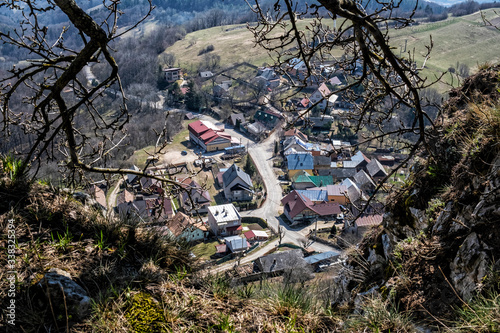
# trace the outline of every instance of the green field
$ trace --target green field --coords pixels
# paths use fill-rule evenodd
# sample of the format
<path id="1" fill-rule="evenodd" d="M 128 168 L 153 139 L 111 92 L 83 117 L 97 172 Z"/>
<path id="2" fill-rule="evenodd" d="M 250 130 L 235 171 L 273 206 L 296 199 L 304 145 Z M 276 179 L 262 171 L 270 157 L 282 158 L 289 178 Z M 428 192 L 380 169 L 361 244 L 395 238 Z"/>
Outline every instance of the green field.
<path id="1" fill-rule="evenodd" d="M 398 54 L 407 41 L 406 51 L 415 51 L 415 59 L 420 66 L 422 64 L 426 50 L 425 46 L 430 44 L 430 35 L 434 43 L 434 48 L 422 74 L 430 79 L 439 73 L 445 71 L 451 66 L 455 66 L 457 62 L 463 63 L 469 66 L 473 73 L 478 65 L 488 62 L 495 63 L 500 62 L 500 54 L 498 45 L 500 45 L 500 31 L 491 27 L 486 27 L 479 12 L 468 16 L 453 18 L 440 22 L 423 24 L 399 30 L 390 30 L 391 44 Z M 198 56 L 198 52 L 209 45 L 214 45 L 213 53 L 221 56 L 221 67 L 227 67 L 234 63 L 245 61 L 258 66 L 274 63 L 264 49 L 254 45 L 254 40 L 252 34 L 244 25 L 217 27 L 191 33 L 182 40 L 169 47 L 165 52 L 174 54 L 180 66 L 194 73 L 204 56 Z M 487 18 L 493 19 L 497 16 L 492 10 L 484 11 Z M 303 28 L 308 21 L 303 20 L 300 24 Z M 451 82 L 451 78 L 447 76 L 444 81 Z M 337 56 L 340 50 L 335 50 Z M 446 90 L 443 85 L 440 90 Z"/>

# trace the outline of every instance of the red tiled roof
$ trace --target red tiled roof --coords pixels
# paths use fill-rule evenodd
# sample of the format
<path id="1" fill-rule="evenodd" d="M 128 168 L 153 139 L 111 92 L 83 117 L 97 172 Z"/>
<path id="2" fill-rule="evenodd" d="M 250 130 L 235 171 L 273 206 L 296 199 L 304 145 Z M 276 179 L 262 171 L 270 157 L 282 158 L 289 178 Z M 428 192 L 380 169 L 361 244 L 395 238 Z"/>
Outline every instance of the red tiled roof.
<path id="1" fill-rule="evenodd" d="M 358 227 L 366 226 L 370 226 L 377 225 L 381 224 L 383 219 L 383 215 L 379 214 L 380 215 L 371 215 L 358 218 L 355 222 Z"/>
<path id="2" fill-rule="evenodd" d="M 255 237 L 255 235 L 253 231 L 254 230 L 251 230 L 246 232 L 245 231 L 244 235 L 246 239 L 250 239 Z"/>
<path id="3" fill-rule="evenodd" d="M 217 136 L 217 134 L 214 130 L 210 129 L 209 129 L 201 135 L 200 138 L 202 140 L 205 142 L 208 140 L 212 139 L 212 138 Z"/>
<path id="4" fill-rule="evenodd" d="M 292 219 L 306 208 L 311 210 L 321 216 L 325 216 L 335 214 L 340 214 L 341 212 L 340 205 L 337 203 L 325 203 L 315 204 L 309 199 L 305 196 L 300 195 L 295 190 L 291 192 L 281 200 L 282 204 L 286 207 L 287 203 L 289 208 L 289 214 Z"/>
<path id="5" fill-rule="evenodd" d="M 188 129 L 193 132 L 197 134 L 199 136 L 209 130 L 209 128 L 200 120 L 196 120 L 198 121 L 193 122 L 188 125 Z"/>

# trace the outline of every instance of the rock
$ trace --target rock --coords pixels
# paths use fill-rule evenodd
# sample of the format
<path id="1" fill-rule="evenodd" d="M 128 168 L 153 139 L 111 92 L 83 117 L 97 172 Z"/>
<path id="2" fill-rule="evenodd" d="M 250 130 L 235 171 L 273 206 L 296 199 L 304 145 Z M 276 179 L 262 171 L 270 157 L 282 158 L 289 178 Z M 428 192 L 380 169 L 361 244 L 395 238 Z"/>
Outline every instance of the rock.
<path id="1" fill-rule="evenodd" d="M 484 248 L 475 231 L 467 236 L 467 237 L 460 247 L 453 262 L 450 265 L 451 272 L 450 277 L 455 288 L 465 301 L 470 300 L 475 295 L 476 291 L 480 288 L 483 277 L 486 275 L 487 265 L 490 261 L 487 254 L 480 249 Z"/>
<path id="2" fill-rule="evenodd" d="M 66 271 L 56 268 L 51 268 L 38 283 L 38 287 L 42 289 L 46 299 L 47 304 L 44 304 L 48 307 L 52 306 L 56 318 L 61 317 L 66 319 L 66 312 L 70 318 L 82 319 L 89 314 L 90 306 L 90 299 L 84 289 L 71 279 L 71 275 Z"/>
<path id="3" fill-rule="evenodd" d="M 419 231 L 424 229 L 428 226 L 428 222 L 425 216 L 425 212 L 422 210 L 417 209 L 412 207 L 410 207 L 410 212 L 411 214 L 414 219 L 415 224 L 414 225 L 414 229 L 419 232 Z"/>
<path id="4" fill-rule="evenodd" d="M 432 229 L 433 233 L 438 233 L 438 234 L 446 229 L 445 226 L 449 221 L 452 215 L 453 211 L 452 212 L 453 206 L 453 202 L 451 201 L 446 204 L 446 205 L 439 215 Z"/>
<path id="5" fill-rule="evenodd" d="M 391 257 L 392 257 L 393 250 L 393 246 L 391 242 L 390 237 L 388 234 L 383 234 L 381 237 L 381 239 L 383 247 L 384 256 L 387 260 L 388 259 Z"/>

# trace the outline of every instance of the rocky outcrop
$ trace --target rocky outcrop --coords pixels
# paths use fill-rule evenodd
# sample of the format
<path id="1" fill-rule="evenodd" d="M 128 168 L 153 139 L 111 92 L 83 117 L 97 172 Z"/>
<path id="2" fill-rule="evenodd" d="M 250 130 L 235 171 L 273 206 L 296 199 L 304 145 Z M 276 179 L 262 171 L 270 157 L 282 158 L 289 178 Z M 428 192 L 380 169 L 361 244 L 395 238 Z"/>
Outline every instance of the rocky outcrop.
<path id="1" fill-rule="evenodd" d="M 384 298 L 390 295 L 406 310 L 412 311 L 416 316 L 432 320 L 436 318 L 453 318 L 452 307 L 462 305 L 462 300 L 466 301 L 487 288 L 498 287 L 498 283 L 488 280 L 493 276 L 498 275 L 500 247 L 500 144 L 499 136 L 500 130 L 500 92 L 499 85 L 500 65 L 481 72 L 467 80 L 462 88 L 454 91 L 444 110 L 444 119 L 440 127 L 430 134 L 434 139 L 431 151 L 427 150 L 418 157 L 407 186 L 392 196 L 381 227 L 366 237 L 359 248 L 359 252 L 349 257 L 335 282 L 338 287 L 334 303 L 340 305 L 350 304 L 354 309 L 359 301 L 355 294 L 378 291 Z"/>

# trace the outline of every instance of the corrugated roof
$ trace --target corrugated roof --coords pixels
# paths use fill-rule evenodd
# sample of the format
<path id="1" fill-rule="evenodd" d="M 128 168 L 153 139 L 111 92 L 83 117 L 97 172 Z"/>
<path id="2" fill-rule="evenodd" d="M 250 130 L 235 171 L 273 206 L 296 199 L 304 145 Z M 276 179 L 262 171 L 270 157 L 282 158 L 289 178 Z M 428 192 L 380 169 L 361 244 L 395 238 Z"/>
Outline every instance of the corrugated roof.
<path id="1" fill-rule="evenodd" d="M 324 260 L 331 259 L 335 259 L 335 258 L 340 256 L 340 253 L 335 251 L 329 251 L 325 252 L 317 254 L 304 258 L 305 261 L 309 264 L 314 264 Z"/>
<path id="2" fill-rule="evenodd" d="M 329 196 L 343 196 L 346 192 L 347 194 L 347 187 L 343 185 L 328 185 L 327 187 L 326 185 L 327 191 Z"/>
<path id="3" fill-rule="evenodd" d="M 302 196 L 304 196 L 311 200 L 311 201 L 316 202 L 328 201 L 328 192 L 325 190 L 297 190 L 296 192 Z"/>
<path id="4" fill-rule="evenodd" d="M 287 158 L 288 170 L 310 170 L 314 169 L 314 162 L 313 158 L 311 154 L 290 154 Z"/>

